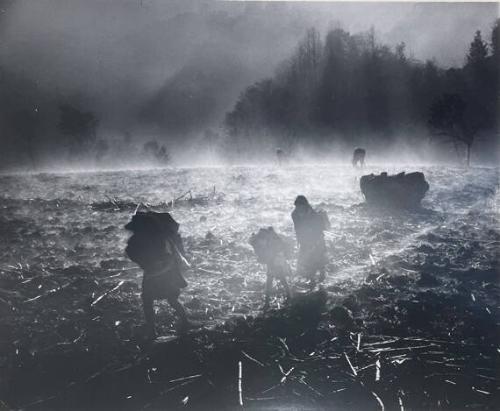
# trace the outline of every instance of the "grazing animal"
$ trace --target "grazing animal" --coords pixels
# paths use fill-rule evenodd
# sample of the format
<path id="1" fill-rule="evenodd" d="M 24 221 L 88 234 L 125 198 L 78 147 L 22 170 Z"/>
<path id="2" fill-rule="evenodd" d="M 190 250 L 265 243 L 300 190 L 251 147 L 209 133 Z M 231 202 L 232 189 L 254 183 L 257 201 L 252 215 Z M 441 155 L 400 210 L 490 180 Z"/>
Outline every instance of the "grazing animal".
<path id="1" fill-rule="evenodd" d="M 287 261 L 290 257 L 290 249 L 283 239 L 274 231 L 273 227 L 269 227 L 260 229 L 257 234 L 252 234 L 249 241 L 255 252 L 260 263 L 266 264 L 267 268 L 267 276 L 265 294 L 265 309 L 269 307 L 269 303 L 270 295 L 274 279 L 279 280 L 284 287 L 287 299 L 291 296 L 286 277 L 291 275 L 291 271 Z"/>
<path id="2" fill-rule="evenodd" d="M 182 240 L 178 232 L 179 224 L 173 219 L 169 213 L 137 212 L 125 227 L 134 234 L 129 238 L 125 252 L 131 260 L 139 265 L 144 272 L 142 284 L 142 299 L 147 333 L 150 338 L 156 338 L 155 323 L 155 316 L 153 306 L 155 300 L 166 299 L 181 320 L 181 326 L 183 330 L 188 324 L 186 313 L 184 308 L 178 300 L 181 289 L 186 287 L 187 283 L 182 275 L 183 270 L 189 265 L 183 255 L 184 251 Z"/>
<path id="3" fill-rule="evenodd" d="M 328 261 L 325 241 L 324 236 L 324 231 L 329 229 L 330 225 L 327 214 L 323 211 L 315 211 L 311 206 L 305 196 L 299 194 L 295 201 L 295 208 L 292 213 L 292 217 L 299 247 L 299 253 L 297 265 L 298 272 L 309 280 L 311 289 L 315 288 L 316 282 L 316 273 L 319 272 L 319 281 L 322 282 L 325 277 L 325 267 Z"/>
<path id="4" fill-rule="evenodd" d="M 285 152 L 280 148 L 277 148 L 276 151 L 276 155 L 278 163 L 279 167 L 280 166 L 285 162 L 286 158 Z"/>
<path id="5" fill-rule="evenodd" d="M 363 168 L 364 166 L 366 152 L 365 149 L 361 148 L 356 148 L 353 153 L 352 163 L 353 167 L 358 167 L 358 163 L 360 168 Z"/>

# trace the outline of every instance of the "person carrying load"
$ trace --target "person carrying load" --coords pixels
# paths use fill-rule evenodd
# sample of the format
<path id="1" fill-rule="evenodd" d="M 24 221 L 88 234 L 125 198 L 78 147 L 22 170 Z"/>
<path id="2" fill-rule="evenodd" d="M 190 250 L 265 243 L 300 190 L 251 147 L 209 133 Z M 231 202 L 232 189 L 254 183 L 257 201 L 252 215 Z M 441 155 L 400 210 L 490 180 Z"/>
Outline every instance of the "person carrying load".
<path id="1" fill-rule="evenodd" d="M 178 300 L 181 290 L 188 285 L 182 274 L 189 265 L 184 255 L 184 249 L 181 237 L 178 232 L 180 226 L 169 213 L 158 213 L 157 212 L 136 212 L 125 228 L 134 234 L 129 238 L 125 251 L 128 257 L 140 267 L 144 272 L 142 284 L 142 299 L 147 333 L 152 338 L 156 338 L 155 323 L 155 317 L 153 305 L 155 300 L 166 299 L 170 305 L 175 311 L 180 320 L 180 330 L 185 330 L 188 325 L 186 311 Z"/>

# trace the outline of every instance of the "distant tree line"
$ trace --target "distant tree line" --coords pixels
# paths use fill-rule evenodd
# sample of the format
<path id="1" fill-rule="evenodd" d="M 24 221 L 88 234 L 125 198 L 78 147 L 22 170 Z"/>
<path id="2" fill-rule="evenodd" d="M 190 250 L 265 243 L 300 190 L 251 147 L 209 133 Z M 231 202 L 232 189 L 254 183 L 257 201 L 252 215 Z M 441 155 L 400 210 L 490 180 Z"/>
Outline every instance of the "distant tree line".
<path id="1" fill-rule="evenodd" d="M 44 90 L 39 90 L 37 84 L 15 73 L 5 71 L 0 66 L 0 146 L 0 170 L 18 167 L 36 169 L 45 165 L 50 165 L 56 158 L 58 163 L 77 164 L 92 166 L 127 165 L 131 160 L 137 164 L 143 163 L 160 166 L 170 163 L 170 155 L 165 145 L 153 139 L 145 142 L 133 142 L 131 134 L 123 130 L 112 133 L 117 137 L 99 137 L 100 118 L 96 112 L 84 109 L 86 104 L 77 98 L 61 98 L 47 94 Z"/>
<path id="2" fill-rule="evenodd" d="M 251 85 L 241 95 L 232 110 L 226 114 L 224 126 L 234 145 L 242 147 L 254 145 L 260 140 L 276 136 L 281 144 L 291 147 L 300 140 L 315 143 L 336 140 L 358 144 L 363 135 L 381 142 L 389 141 L 403 130 L 429 130 L 431 135 L 446 135 L 455 145 L 463 143 L 469 149 L 479 130 L 491 130 L 495 132 L 498 128 L 499 32 L 499 19 L 494 24 L 489 43 L 482 39 L 481 32 L 477 30 L 462 68 L 441 69 L 432 60 L 423 63 L 407 57 L 404 42 L 392 48 L 376 41 L 374 30 L 358 34 L 351 34 L 339 28 L 329 31 L 323 40 L 316 29 L 309 30 L 290 58 L 281 65 L 274 76 Z"/>

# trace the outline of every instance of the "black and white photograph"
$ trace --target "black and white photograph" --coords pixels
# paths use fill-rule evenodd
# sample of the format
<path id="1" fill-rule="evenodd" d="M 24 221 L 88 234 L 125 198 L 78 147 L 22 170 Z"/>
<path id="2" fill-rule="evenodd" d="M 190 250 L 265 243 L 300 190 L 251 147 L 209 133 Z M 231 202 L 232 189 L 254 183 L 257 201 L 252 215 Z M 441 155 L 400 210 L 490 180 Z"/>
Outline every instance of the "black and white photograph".
<path id="1" fill-rule="evenodd" d="M 496 2 L 263 1 L 227 0 L 0 0 L 0 411 L 304 410 L 417 411 L 499 410 L 500 406 L 500 4 Z"/>

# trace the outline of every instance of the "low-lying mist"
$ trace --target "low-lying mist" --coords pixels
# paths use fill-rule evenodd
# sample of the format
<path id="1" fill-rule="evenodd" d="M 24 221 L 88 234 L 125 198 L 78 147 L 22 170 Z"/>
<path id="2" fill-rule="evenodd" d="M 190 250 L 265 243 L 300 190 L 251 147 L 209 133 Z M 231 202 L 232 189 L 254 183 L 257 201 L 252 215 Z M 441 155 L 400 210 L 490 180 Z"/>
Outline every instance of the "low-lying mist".
<path id="1" fill-rule="evenodd" d="M 445 167 L 465 167 L 465 147 L 455 146 L 449 143 L 429 140 L 416 143 L 409 142 L 405 139 L 379 144 L 375 141 L 363 144 L 353 145 L 343 142 L 327 142 L 317 145 L 305 143 L 299 143 L 288 149 L 279 144 L 279 139 L 269 139 L 266 147 L 250 148 L 228 151 L 227 144 L 209 145 L 202 141 L 195 144 L 187 144 L 170 147 L 163 156 L 158 156 L 159 145 L 156 152 L 145 150 L 143 145 L 135 145 L 123 147 L 121 141 L 115 141 L 115 146 L 110 145 L 111 149 L 99 156 L 86 154 L 69 158 L 54 159 L 53 155 L 47 154 L 46 158 L 39 161 L 36 168 L 24 165 L 12 166 L 1 174 L 20 173 L 49 173 L 110 171 L 121 170 L 142 170 L 167 168 L 236 167 L 270 166 L 283 169 L 312 165 L 338 167 L 352 167 L 351 162 L 354 148 L 363 147 L 367 152 L 365 161 L 366 171 L 372 168 L 413 167 L 439 165 Z M 488 140 L 478 142 L 472 151 L 471 162 L 473 167 L 497 167 L 500 157 L 500 145 L 498 141 Z M 277 150 L 283 151 L 280 159 L 277 154 Z"/>

